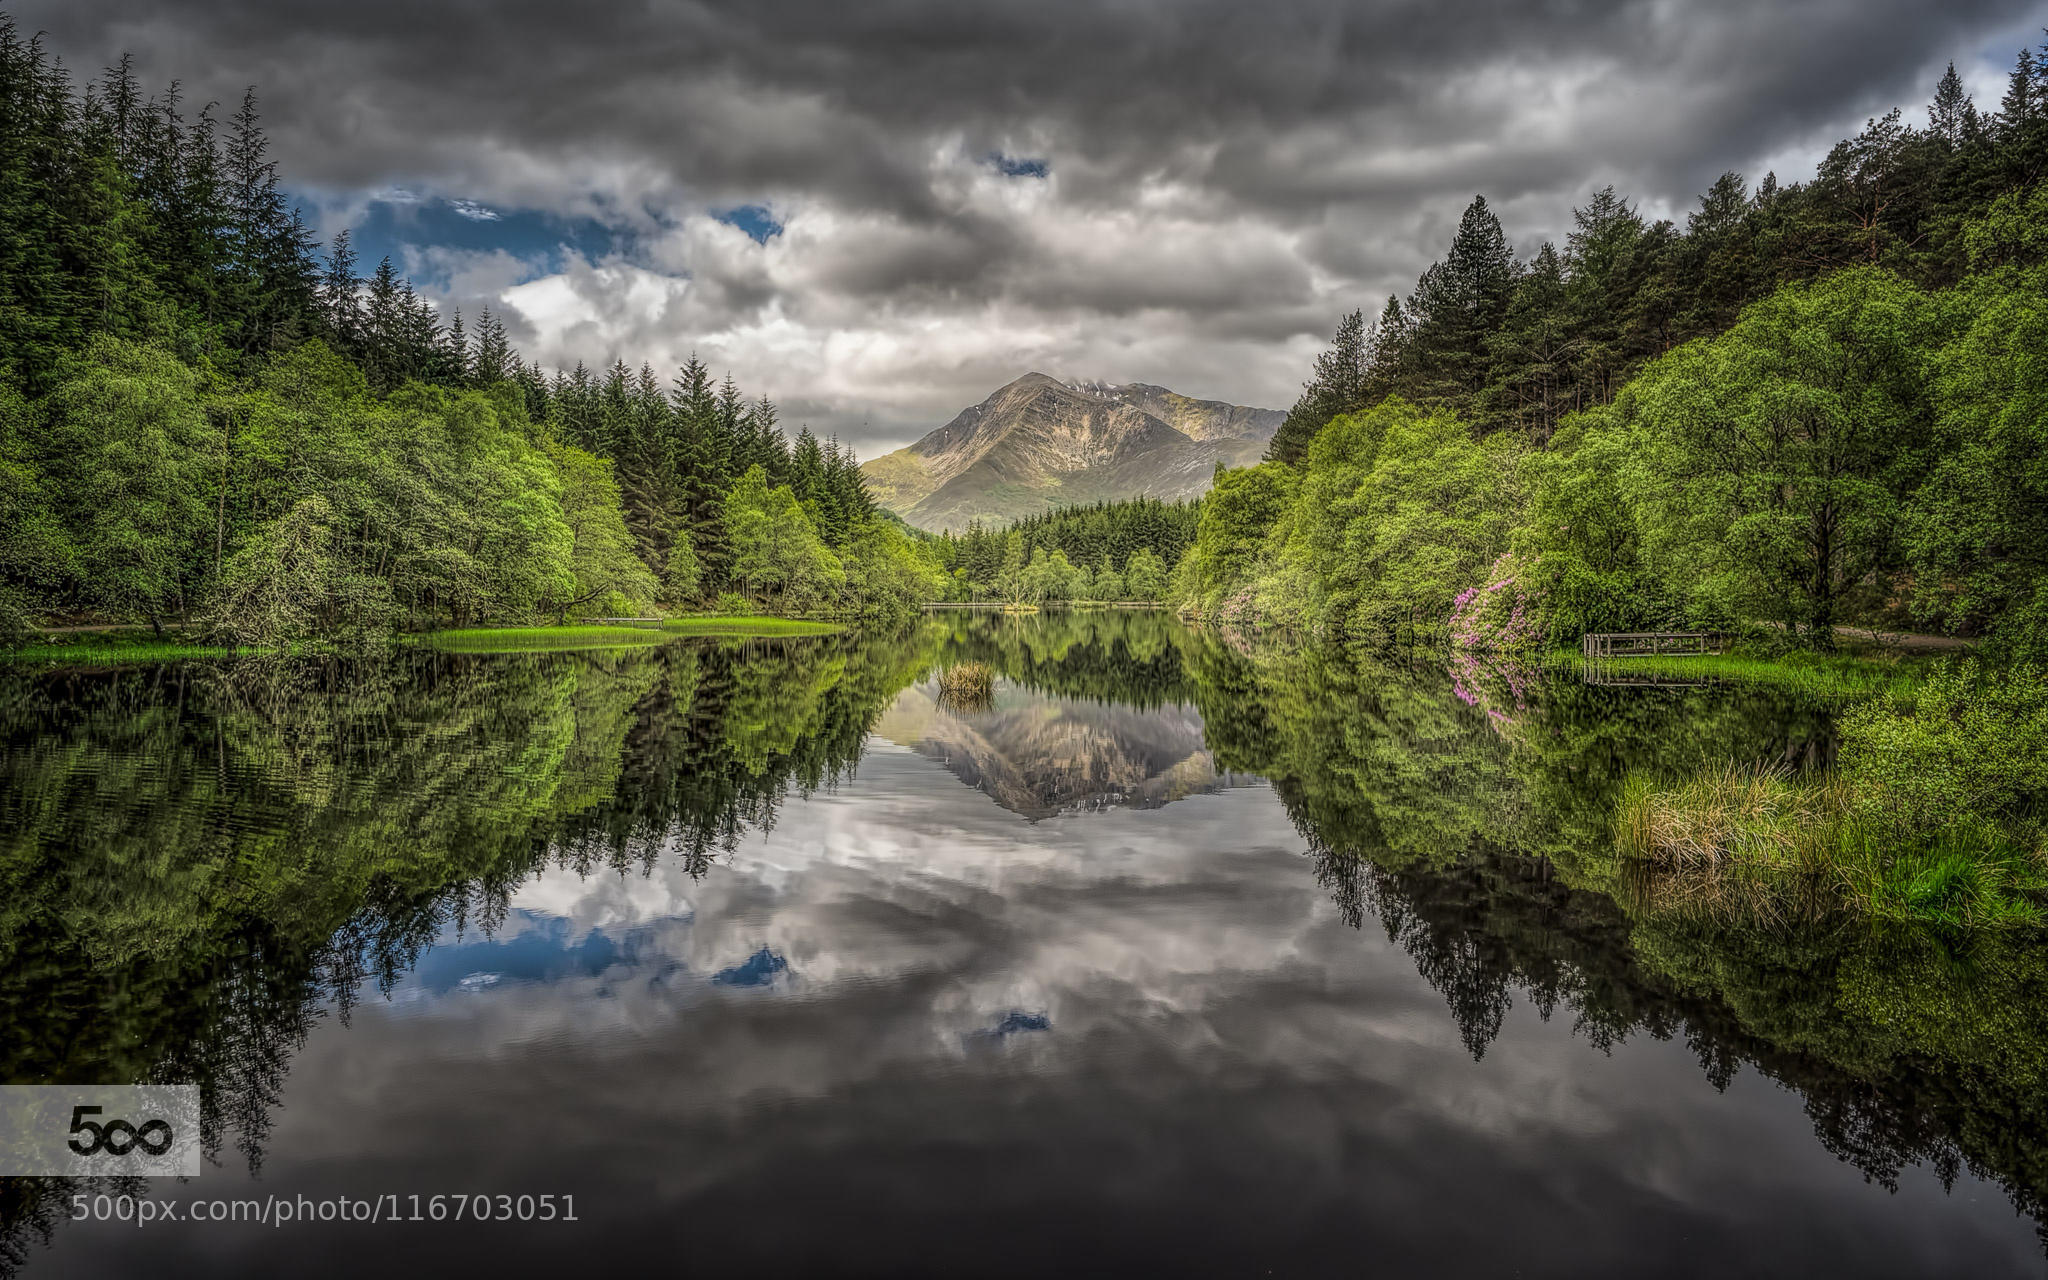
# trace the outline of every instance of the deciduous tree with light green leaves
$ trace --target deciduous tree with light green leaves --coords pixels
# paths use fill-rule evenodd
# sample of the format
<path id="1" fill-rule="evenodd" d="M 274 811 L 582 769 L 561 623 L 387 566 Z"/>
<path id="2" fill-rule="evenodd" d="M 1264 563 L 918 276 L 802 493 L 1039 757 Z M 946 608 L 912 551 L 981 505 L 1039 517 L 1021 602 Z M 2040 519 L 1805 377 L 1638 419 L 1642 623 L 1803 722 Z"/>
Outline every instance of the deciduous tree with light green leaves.
<path id="1" fill-rule="evenodd" d="M 1149 548 L 1140 548 L 1131 555 L 1126 565 L 1124 579 L 1126 593 L 1129 599 L 1140 601 L 1162 601 L 1169 586 L 1169 569 L 1160 557 Z"/>
<path id="2" fill-rule="evenodd" d="M 1933 417 L 1926 396 L 1930 316 L 1926 295 L 1888 272 L 1876 268 L 1844 271 L 1811 286 L 1789 286 L 1751 309 L 1726 335 L 1684 347 L 1647 368 L 1617 401 L 1617 420 L 1644 448 L 1652 480 L 1637 499 L 1644 559 L 1649 571 L 1689 592 L 1691 616 L 1700 621 L 1763 618 L 1779 622 L 1817 649 L 1832 649 L 1845 594 L 1869 575 L 1901 565 L 1899 530 L 1910 496 L 1928 469 Z"/>
<path id="3" fill-rule="evenodd" d="M 546 450 L 559 479 L 562 515 L 572 537 L 570 565 L 571 583 L 568 597 L 546 601 L 543 605 L 564 620 L 570 612 L 614 594 L 640 611 L 650 606 L 663 587 L 640 559 L 623 517 L 620 493 L 609 463 L 577 448 L 552 444 Z M 694 559 L 687 533 L 677 532 L 670 545 L 668 590 L 686 596 L 694 591 Z"/>
<path id="4" fill-rule="evenodd" d="M 1917 599 L 1925 615 L 1954 629 L 1986 632 L 1996 648 L 2048 661 L 2048 266 L 2007 266 L 1941 300 L 1958 335 L 1936 358 L 1934 389 L 1935 445 L 1931 476 L 1912 501 L 1904 522 L 1907 546 L 1916 575 Z M 2048 216 L 2048 186 L 2033 202 L 2037 211 Z M 2039 233 L 2041 255 L 2048 259 L 2048 233 Z"/>
<path id="5" fill-rule="evenodd" d="M 746 590 L 759 592 L 798 612 L 824 605 L 845 583 L 844 567 L 819 536 L 788 486 L 769 486 L 763 468 L 754 465 L 740 478 L 724 501 L 724 523 L 733 552 L 732 577 Z"/>
<path id="6" fill-rule="evenodd" d="M 164 620 L 182 615 L 196 601 L 217 563 L 216 504 L 224 482 L 221 434 L 202 409 L 198 374 L 168 353 L 107 337 L 93 340 L 81 370 L 61 384 L 49 399 L 49 439 L 43 462 L 68 509 L 73 572 L 84 596 L 108 611 L 142 617 L 161 635 Z"/>

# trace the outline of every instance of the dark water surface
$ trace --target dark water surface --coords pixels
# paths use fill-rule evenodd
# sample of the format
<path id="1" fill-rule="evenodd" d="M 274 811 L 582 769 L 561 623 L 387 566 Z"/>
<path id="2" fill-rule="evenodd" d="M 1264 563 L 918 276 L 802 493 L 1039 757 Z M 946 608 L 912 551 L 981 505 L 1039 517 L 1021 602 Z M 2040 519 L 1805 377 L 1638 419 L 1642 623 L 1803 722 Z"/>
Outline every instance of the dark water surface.
<path id="1" fill-rule="evenodd" d="M 400 657 L 372 666 L 195 663 L 96 671 L 0 670 L 0 1045 L 8 1082 L 201 1082 L 214 1158 L 201 1178 L 130 1187 L 158 1202 L 343 1197 L 425 1212 L 437 1196 L 553 1196 L 576 1221 L 72 1223 L 69 1197 L 122 1188 L 19 1181 L 0 1188 L 0 1244 L 35 1276 L 528 1274 L 646 1266 L 661 1274 L 2015 1275 L 2041 1271 L 2048 979 L 2039 940 L 1882 933 L 1824 918 L 1734 928 L 1671 889 L 1622 876 L 1602 854 L 1613 797 L 1631 767 L 1674 773 L 1729 759 L 1826 763 L 1827 716 L 1758 689 L 1603 689 L 1511 671 L 1262 649 L 1139 613 L 949 618 L 898 634 L 586 654 Z M 1001 672 L 992 706 L 945 706 L 931 673 L 970 658 Z"/>

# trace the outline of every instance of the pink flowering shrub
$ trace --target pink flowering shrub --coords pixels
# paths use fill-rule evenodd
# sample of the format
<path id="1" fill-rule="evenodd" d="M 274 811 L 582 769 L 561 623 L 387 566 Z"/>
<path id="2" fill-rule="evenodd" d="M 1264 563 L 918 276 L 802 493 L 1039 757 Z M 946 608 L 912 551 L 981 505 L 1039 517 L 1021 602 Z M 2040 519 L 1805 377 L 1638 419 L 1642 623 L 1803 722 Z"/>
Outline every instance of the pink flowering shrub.
<path id="1" fill-rule="evenodd" d="M 1511 551 L 1495 561 L 1484 584 L 1466 589 L 1456 597 L 1447 623 L 1453 646 L 1458 649 L 1502 653 L 1538 648 L 1543 634 L 1542 615 L 1546 593 L 1534 583 L 1535 557 L 1524 560 Z"/>
<path id="2" fill-rule="evenodd" d="M 1469 649 L 1452 654 L 1449 664 L 1454 693 L 1462 702 L 1485 712 L 1493 729 L 1502 734 L 1513 728 L 1528 708 L 1530 694 L 1537 680 L 1537 671 L 1514 661 L 1481 656 Z"/>

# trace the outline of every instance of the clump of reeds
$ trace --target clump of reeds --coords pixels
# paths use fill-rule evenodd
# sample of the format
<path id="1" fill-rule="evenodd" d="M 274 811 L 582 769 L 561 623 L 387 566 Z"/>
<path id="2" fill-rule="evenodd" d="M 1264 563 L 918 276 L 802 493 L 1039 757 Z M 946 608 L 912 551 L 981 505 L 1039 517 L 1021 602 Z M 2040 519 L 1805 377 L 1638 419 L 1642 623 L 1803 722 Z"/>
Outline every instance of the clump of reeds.
<path id="1" fill-rule="evenodd" d="M 1734 863 L 1783 870 L 1816 871 L 1826 866 L 1849 802 L 1847 786 L 1835 773 L 1795 776 L 1782 766 L 1729 764 L 1675 784 L 1659 784 L 1641 775 L 1631 775 L 1625 782 L 1616 820 L 1616 848 L 1622 855 L 1673 868 L 1727 868 Z"/>
<path id="2" fill-rule="evenodd" d="M 1616 889 L 1633 908 L 1769 918 L 1816 913 L 1838 903 L 1868 916 L 1960 927 L 2035 925 L 2048 921 L 2048 853 L 1992 822 L 1971 818 L 1921 830 L 1888 821 L 1838 772 L 1795 775 L 1781 766 L 1728 764 L 1673 784 L 1637 774 L 1626 779 L 1615 817 L 1615 852 L 1624 860 Z"/>
<path id="3" fill-rule="evenodd" d="M 961 711 L 981 711 L 993 706 L 995 672 L 988 664 L 969 660 L 941 670 L 938 678 L 939 702 L 950 709 Z"/>

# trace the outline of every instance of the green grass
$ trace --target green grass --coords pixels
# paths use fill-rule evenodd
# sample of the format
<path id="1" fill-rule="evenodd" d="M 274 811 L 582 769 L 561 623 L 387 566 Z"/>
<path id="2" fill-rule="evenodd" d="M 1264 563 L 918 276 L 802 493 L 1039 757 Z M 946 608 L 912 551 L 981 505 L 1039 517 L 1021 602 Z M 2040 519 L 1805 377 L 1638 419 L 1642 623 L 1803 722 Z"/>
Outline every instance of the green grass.
<path id="1" fill-rule="evenodd" d="M 0 661 L 93 663 L 126 662 L 153 662 L 197 658 L 218 658 L 255 655 L 266 651 L 249 647 L 212 646 L 180 642 L 146 640 L 132 642 L 99 639 L 68 644 L 35 644 L 0 650 Z"/>
<path id="2" fill-rule="evenodd" d="M 659 645 L 668 638 L 663 631 L 650 628 L 610 626 L 552 626 L 460 629 L 431 632 L 418 637 L 419 642 L 432 648 L 462 652 L 513 652 L 537 650 L 623 647 Z"/>
<path id="3" fill-rule="evenodd" d="M 668 619 L 659 629 L 600 625 L 470 628 L 428 632 L 410 638 L 417 644 L 437 649 L 477 653 L 653 646 L 681 636 L 752 638 L 821 635 L 843 630 L 836 624 L 786 618 L 709 616 Z M 249 656 L 276 650 L 163 640 L 130 633 L 93 633 L 70 643 L 39 643 L 0 649 L 0 661 L 93 663 L 166 661 L 177 659 Z"/>
<path id="4" fill-rule="evenodd" d="M 723 616 L 710 615 L 667 619 L 663 624 L 662 632 L 668 635 L 705 636 L 771 637 L 831 634 L 844 630 L 840 625 L 809 620 L 759 616 Z"/>
<path id="5" fill-rule="evenodd" d="M 1863 809 L 1849 780 L 1831 771 L 1798 776 L 1776 767 L 1729 765 L 1674 783 L 1633 774 L 1626 780 L 1615 817 L 1615 853 L 1636 872 L 1628 877 L 1637 906 L 1657 910 L 1702 910 L 1715 915 L 1777 916 L 1792 902 L 1801 910 L 1844 911 L 1870 918 L 1963 929 L 2048 924 L 2048 857 L 1996 823 L 1971 818 L 1927 830 L 1908 831 Z"/>
<path id="6" fill-rule="evenodd" d="M 1933 658 L 1897 656 L 1877 657 L 1799 653 L 1771 656 L 1736 653 L 1718 655 L 1625 657 L 1606 659 L 1599 664 L 1603 672 L 1683 679 L 1697 678 L 1773 685 L 1828 702 L 1855 701 L 1882 694 L 1903 694 L 1916 687 Z M 1559 650 L 1551 654 L 1550 665 L 1584 672 L 1588 664 L 1578 652 Z"/>

